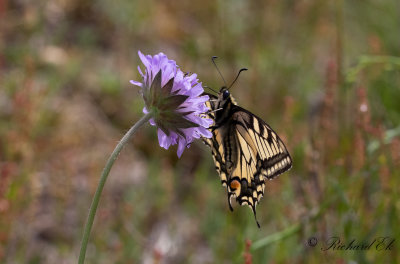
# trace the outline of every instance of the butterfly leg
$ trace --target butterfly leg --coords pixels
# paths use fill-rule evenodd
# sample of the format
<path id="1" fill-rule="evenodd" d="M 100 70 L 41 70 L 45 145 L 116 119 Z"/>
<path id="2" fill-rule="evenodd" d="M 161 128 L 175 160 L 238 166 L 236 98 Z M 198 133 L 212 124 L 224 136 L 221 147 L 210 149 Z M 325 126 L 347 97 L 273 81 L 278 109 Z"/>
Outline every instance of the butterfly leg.
<path id="1" fill-rule="evenodd" d="M 218 128 L 217 126 L 211 126 L 207 129 L 211 130 L 211 132 L 214 132 L 215 129 L 219 129 Z"/>

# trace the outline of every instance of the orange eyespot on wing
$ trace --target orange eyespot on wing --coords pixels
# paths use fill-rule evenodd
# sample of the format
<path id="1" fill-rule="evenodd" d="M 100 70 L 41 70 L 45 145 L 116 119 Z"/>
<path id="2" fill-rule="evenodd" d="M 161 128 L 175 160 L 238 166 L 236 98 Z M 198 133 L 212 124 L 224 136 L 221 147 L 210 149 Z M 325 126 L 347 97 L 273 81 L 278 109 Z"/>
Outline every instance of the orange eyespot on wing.
<path id="1" fill-rule="evenodd" d="M 239 189 L 241 185 L 240 185 L 239 181 L 235 180 L 232 180 L 230 184 L 230 188 L 234 190 L 238 189 L 238 187 Z"/>

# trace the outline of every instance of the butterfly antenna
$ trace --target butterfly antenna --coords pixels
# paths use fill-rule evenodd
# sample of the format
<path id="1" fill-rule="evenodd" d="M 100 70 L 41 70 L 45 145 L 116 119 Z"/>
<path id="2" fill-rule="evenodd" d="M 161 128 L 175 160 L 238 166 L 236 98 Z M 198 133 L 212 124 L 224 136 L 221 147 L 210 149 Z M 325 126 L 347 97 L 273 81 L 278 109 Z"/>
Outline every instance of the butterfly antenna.
<path id="1" fill-rule="evenodd" d="M 223 110 L 223 108 L 219 108 L 217 109 L 208 111 L 207 113 L 213 113 L 218 111 Z"/>
<path id="2" fill-rule="evenodd" d="M 223 76 L 220 71 L 215 62 L 215 59 L 219 58 L 217 56 L 213 56 L 212 59 L 212 61 L 214 65 L 222 79 L 226 87 L 226 82 Z"/>
<path id="3" fill-rule="evenodd" d="M 240 69 L 236 77 L 232 83 L 228 88 L 228 90 L 231 88 L 238 78 L 241 72 L 243 71 L 247 71 L 249 69 L 245 68 L 241 68 L 243 69 Z"/>
<path id="4" fill-rule="evenodd" d="M 216 93 L 217 95 L 218 93 L 218 92 L 210 87 L 206 85 L 202 86 L 205 88 L 207 88 Z"/>

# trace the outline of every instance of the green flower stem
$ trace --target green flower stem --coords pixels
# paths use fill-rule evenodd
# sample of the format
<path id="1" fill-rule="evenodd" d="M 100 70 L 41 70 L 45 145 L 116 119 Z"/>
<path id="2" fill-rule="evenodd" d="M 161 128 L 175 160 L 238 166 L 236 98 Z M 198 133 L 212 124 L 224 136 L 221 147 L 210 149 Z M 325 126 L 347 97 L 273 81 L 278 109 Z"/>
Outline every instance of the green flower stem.
<path id="1" fill-rule="evenodd" d="M 135 124 L 131 127 L 129 131 L 125 134 L 121 140 L 117 145 L 108 160 L 102 172 L 102 174 L 91 205 L 88 216 L 84 230 L 78 264 L 83 264 L 84 262 L 89 238 L 92 227 L 102 191 L 110 171 L 114 163 L 124 146 L 128 141 L 131 137 L 138 129 L 140 127 L 152 118 L 152 111 L 144 116 Z"/>

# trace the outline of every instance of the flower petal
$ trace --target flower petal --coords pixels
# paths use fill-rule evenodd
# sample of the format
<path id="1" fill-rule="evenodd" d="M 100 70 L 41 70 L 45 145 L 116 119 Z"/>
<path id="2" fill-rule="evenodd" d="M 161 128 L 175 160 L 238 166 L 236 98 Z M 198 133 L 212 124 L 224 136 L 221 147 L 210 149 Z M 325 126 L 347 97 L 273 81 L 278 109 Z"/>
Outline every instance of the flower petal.
<path id="1" fill-rule="evenodd" d="M 142 77 L 146 77 L 145 76 L 142 71 L 139 65 L 138 67 L 137 67 L 139 72 Z"/>
<path id="2" fill-rule="evenodd" d="M 182 138 L 180 138 L 178 143 L 177 156 L 180 158 L 181 157 L 184 150 L 187 145 L 186 142 L 186 140 Z"/>
<path id="3" fill-rule="evenodd" d="M 156 125 L 154 120 L 152 117 L 149 121 L 149 123 L 153 126 L 155 126 Z M 146 114 L 150 113 L 149 112 L 145 106 L 143 109 L 143 113 Z"/>
<path id="4" fill-rule="evenodd" d="M 158 135 L 159 145 L 162 147 L 166 149 L 168 149 L 171 144 L 171 139 L 168 137 L 167 136 L 161 129 L 158 129 Z"/>
<path id="5" fill-rule="evenodd" d="M 150 62 L 146 56 L 139 51 L 138 52 L 139 58 L 140 58 L 142 62 L 145 66 L 147 69 L 150 65 Z"/>
<path id="6" fill-rule="evenodd" d="M 131 80 L 130 79 L 130 83 L 137 86 L 141 87 L 144 85 L 142 83 L 137 81 Z"/>

